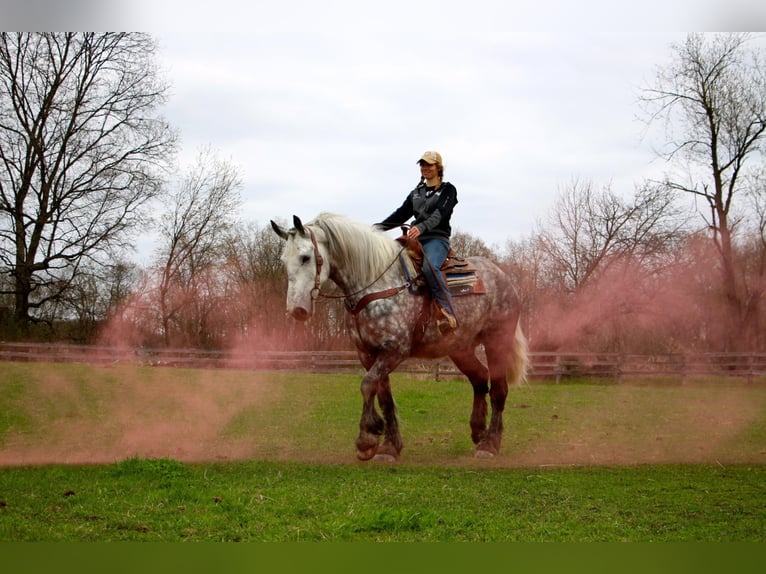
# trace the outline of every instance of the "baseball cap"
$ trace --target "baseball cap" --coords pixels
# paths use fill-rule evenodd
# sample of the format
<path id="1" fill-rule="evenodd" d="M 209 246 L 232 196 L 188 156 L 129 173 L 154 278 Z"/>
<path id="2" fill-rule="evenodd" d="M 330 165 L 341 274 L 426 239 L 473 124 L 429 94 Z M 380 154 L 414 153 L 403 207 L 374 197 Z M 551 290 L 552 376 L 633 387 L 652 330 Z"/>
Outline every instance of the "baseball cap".
<path id="1" fill-rule="evenodd" d="M 434 164 L 443 165 L 442 158 L 438 152 L 434 151 L 425 151 L 417 163 L 424 161 L 429 164 L 433 165 Z"/>

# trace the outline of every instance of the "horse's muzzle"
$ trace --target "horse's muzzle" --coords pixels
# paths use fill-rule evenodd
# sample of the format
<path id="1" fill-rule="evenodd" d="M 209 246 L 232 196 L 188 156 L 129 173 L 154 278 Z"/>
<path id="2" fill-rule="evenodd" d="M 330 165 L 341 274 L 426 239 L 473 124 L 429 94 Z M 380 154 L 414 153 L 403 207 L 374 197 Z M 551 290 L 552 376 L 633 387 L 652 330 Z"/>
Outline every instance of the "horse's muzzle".
<path id="1" fill-rule="evenodd" d="M 304 321 L 308 320 L 311 315 L 309 311 L 304 308 L 300 307 L 294 307 L 289 313 L 293 318 L 300 321 Z"/>

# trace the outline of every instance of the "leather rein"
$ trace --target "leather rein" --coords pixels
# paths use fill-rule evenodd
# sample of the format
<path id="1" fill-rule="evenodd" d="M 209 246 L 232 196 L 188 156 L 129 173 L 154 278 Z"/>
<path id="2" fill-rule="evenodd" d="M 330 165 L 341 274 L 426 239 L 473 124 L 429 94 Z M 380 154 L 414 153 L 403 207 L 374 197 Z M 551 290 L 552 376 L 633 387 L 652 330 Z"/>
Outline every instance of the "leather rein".
<path id="1" fill-rule="evenodd" d="M 321 272 L 324 260 L 319 251 L 318 244 L 314 233 L 310 226 L 306 225 L 304 227 L 308 232 L 313 247 L 315 260 L 315 276 L 314 287 L 311 292 L 312 306 L 316 299 L 320 296 L 327 299 L 344 299 L 346 308 L 349 313 L 354 316 L 358 315 L 367 305 L 373 301 L 390 297 L 395 295 L 401 292 L 411 284 L 410 280 L 399 286 L 390 288 L 380 291 L 365 294 L 355 305 L 350 304 L 348 298 L 366 291 L 382 278 L 385 273 L 394 265 L 401 255 L 406 246 L 402 246 L 398 254 L 386 268 L 381 272 L 379 276 L 368 285 L 352 293 L 344 295 L 329 295 L 320 293 L 321 277 Z"/>

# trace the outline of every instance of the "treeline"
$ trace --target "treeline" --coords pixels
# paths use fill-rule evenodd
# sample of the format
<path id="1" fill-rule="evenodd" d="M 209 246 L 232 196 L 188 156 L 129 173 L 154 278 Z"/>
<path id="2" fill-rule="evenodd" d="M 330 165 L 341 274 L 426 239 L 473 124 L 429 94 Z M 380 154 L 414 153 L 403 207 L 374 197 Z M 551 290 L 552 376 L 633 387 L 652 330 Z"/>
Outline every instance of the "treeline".
<path id="1" fill-rule="evenodd" d="M 0 33 L 0 336 L 7 340 L 57 340 L 151 347 L 294 349 L 340 350 L 350 347 L 343 304 L 339 299 L 320 299 L 315 317 L 305 325 L 284 317 L 285 279 L 279 258 L 281 243 L 271 230 L 239 218 L 241 178 L 236 167 L 204 149 L 184 174 L 171 176 L 178 139 L 160 112 L 169 92 L 154 62 L 156 46 L 150 35 L 135 33 Z M 457 232 L 452 245 L 459 254 L 492 256 L 512 276 L 523 302 L 523 322 L 533 350 L 651 353 L 682 351 L 764 351 L 766 261 L 766 62 L 757 38 L 747 34 L 690 34 L 684 43 L 671 46 L 671 58 L 642 91 L 639 104 L 648 128 L 662 127 L 658 154 L 666 160 L 667 172 L 660 180 L 638 182 L 633 190 L 613 190 L 610 186 L 577 177 L 560 189 L 558 199 L 526 239 L 491 246 L 468 234 Z M 149 264 L 132 263 L 124 244 L 151 224 L 158 242 Z"/>
<path id="2" fill-rule="evenodd" d="M 523 324 L 534 351 L 554 350 L 639 353 L 647 354 L 686 351 L 765 350 L 763 301 L 749 299 L 743 330 L 730 331 L 729 305 L 721 288 L 720 256 L 705 230 L 691 228 L 677 207 L 661 193 L 652 196 L 657 211 L 636 209 L 636 203 L 648 201 L 642 189 L 631 202 L 616 197 L 608 188 L 595 193 L 592 185 L 575 182 L 559 196 L 547 219 L 529 239 L 489 247 L 479 238 L 457 231 L 452 244 L 460 254 L 490 256 L 512 276 L 523 303 Z M 279 256 L 283 244 L 270 228 L 251 223 L 234 225 L 218 230 L 218 241 L 191 249 L 184 257 L 171 256 L 171 249 L 157 251 L 157 260 L 147 268 L 125 262 L 103 275 L 82 273 L 66 300 L 61 300 L 48 321 L 37 326 L 37 338 L 156 348 L 292 350 L 342 350 L 351 348 L 341 299 L 319 298 L 314 318 L 303 324 L 284 315 L 286 282 Z M 765 241 L 759 236 L 744 233 L 735 250 L 739 282 L 753 298 L 764 283 Z M 650 225 L 636 217 L 652 212 L 653 227 L 637 234 L 637 228 Z"/>

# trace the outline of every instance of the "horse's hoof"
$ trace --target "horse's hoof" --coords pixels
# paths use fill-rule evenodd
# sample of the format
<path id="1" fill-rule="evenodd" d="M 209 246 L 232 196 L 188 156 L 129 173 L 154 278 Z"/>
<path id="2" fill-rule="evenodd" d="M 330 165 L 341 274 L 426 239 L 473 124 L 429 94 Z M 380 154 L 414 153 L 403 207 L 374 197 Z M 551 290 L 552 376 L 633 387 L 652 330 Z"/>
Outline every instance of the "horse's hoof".
<path id="1" fill-rule="evenodd" d="M 475 458 L 481 458 L 485 459 L 490 458 L 494 458 L 495 454 L 494 453 L 487 450 L 476 450 L 475 453 Z"/>
<path id="2" fill-rule="evenodd" d="M 392 463 L 397 462 L 397 457 L 390 454 L 378 453 L 373 458 L 373 462 L 388 463 Z"/>
<path id="3" fill-rule="evenodd" d="M 367 461 L 375 457 L 378 448 L 377 445 L 365 450 L 357 450 L 357 458 L 361 461 Z"/>

